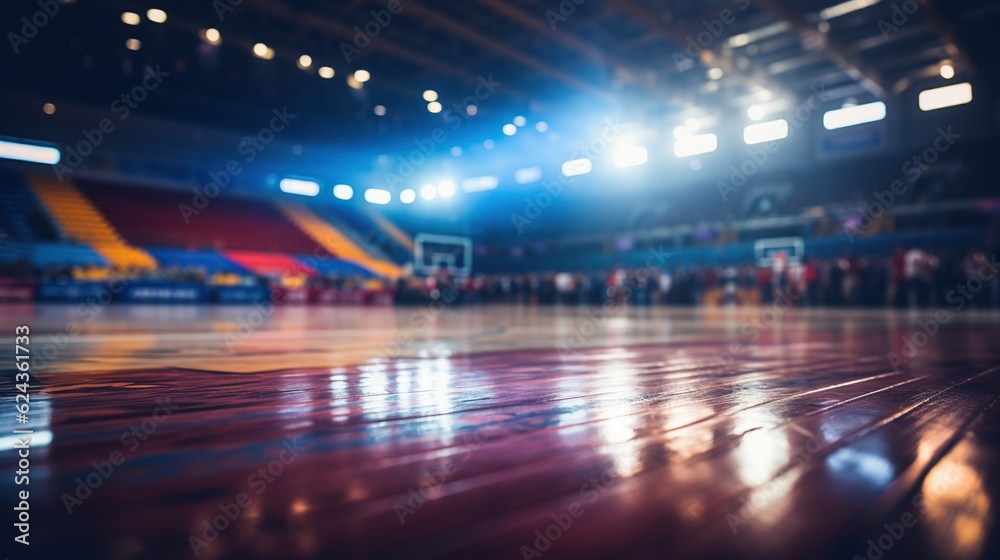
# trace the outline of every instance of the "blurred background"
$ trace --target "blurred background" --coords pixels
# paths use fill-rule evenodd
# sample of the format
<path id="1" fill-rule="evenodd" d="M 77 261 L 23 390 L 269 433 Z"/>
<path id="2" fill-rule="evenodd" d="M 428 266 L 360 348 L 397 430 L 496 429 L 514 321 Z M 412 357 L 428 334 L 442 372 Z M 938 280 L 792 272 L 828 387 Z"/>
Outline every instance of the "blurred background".
<path id="1" fill-rule="evenodd" d="M 998 245 L 1000 209 L 994 168 L 1000 113 L 996 92 L 1000 2 L 915 0 L 507 1 L 408 1 L 218 0 L 211 2 L 85 0 L 5 2 L 7 41 L 0 90 L 5 115 L 0 128 L 0 299 L 72 302 L 102 293 L 109 280 L 128 278 L 115 300 L 155 302 L 249 302 L 269 298 L 298 303 L 382 305 L 416 303 L 439 297 L 446 282 L 465 303 L 596 304 L 618 297 L 640 305 L 747 305 L 769 300 L 777 288 L 801 295 L 806 306 L 941 306 L 954 286 L 976 274 Z M 998 305 L 1000 294 L 995 281 L 971 304 Z"/>

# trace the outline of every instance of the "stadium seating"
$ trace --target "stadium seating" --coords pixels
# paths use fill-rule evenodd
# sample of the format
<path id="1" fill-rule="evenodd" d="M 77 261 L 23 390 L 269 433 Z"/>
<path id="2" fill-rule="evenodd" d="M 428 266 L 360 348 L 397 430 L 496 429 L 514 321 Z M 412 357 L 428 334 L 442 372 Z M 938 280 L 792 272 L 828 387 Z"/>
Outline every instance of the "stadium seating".
<path id="1" fill-rule="evenodd" d="M 274 253 L 264 253 L 248 251 L 235 251 L 222 254 L 226 258 L 244 269 L 249 270 L 261 276 L 281 277 L 294 276 L 314 276 L 316 271 L 311 269 L 295 258 L 289 255 Z"/>
<path id="2" fill-rule="evenodd" d="M 121 268 L 135 268 L 150 269 L 156 267 L 156 262 L 149 254 L 125 242 L 114 228 L 94 206 L 69 182 L 59 182 L 52 178 L 36 176 L 31 178 L 31 184 L 37 194 L 68 238 L 87 245 L 107 260 L 111 265 Z"/>
<path id="3" fill-rule="evenodd" d="M 201 211 L 194 208 L 190 191 L 177 191 L 110 186 L 91 182 L 80 182 L 80 188 L 130 243 L 146 247 L 166 247 L 191 249 L 213 249 L 223 251 L 255 251 L 294 254 L 312 254 L 317 244 L 292 223 L 275 207 L 267 202 L 252 199 L 219 197 L 211 200 Z M 185 216 L 178 207 L 184 203 L 197 212 Z"/>
<path id="4" fill-rule="evenodd" d="M 346 232 L 356 232 L 353 236 L 354 241 L 372 253 L 379 251 L 395 262 L 410 262 L 413 258 L 413 239 L 386 219 L 375 217 L 357 209 L 335 206 L 317 210 L 323 219 Z"/>
<path id="5" fill-rule="evenodd" d="M 329 255 L 334 255 L 371 271 L 378 275 L 394 279 L 400 275 L 400 267 L 388 261 L 374 256 L 360 246 L 336 227 L 322 220 L 306 208 L 295 205 L 283 205 L 282 209 L 288 217 L 293 222 L 326 250 Z"/>
<path id="6" fill-rule="evenodd" d="M 66 243 L 25 243 L 15 241 L 0 243 L 0 263 L 11 263 L 21 260 L 26 261 L 35 267 L 43 269 L 52 266 L 107 266 L 107 261 L 93 250 L 86 246 Z"/>
<path id="7" fill-rule="evenodd" d="M 207 274 L 230 273 L 245 274 L 247 270 L 213 251 L 190 251 L 182 249 L 162 248 L 157 248 L 147 250 L 164 268 L 193 269 L 201 269 Z"/>
<path id="8" fill-rule="evenodd" d="M 4 171 L 0 175 L 0 237 L 7 239 L 27 242 L 38 241 L 52 241 L 56 237 L 54 228 L 39 205 L 38 201 L 20 175 Z"/>

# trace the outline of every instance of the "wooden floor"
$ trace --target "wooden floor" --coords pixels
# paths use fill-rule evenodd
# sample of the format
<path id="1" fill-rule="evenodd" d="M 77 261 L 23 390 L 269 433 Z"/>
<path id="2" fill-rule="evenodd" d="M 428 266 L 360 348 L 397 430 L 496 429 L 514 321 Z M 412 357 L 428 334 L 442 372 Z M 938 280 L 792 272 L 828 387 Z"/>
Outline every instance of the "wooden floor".
<path id="1" fill-rule="evenodd" d="M 603 318 L 593 309 L 521 309 L 509 308 L 379 309 L 112 306 L 93 316 L 74 306 L 2 308 L 7 349 L 15 324 L 31 325 L 33 358 L 30 549 L 10 544 L 10 558 L 182 559 L 187 558 L 590 559 L 844 558 L 955 559 L 1000 558 L 1000 406 L 1000 314 L 944 312 L 949 322 L 936 330 L 933 312 L 628 309 Z M 0 489 L 9 532 L 16 465 L 13 438 L 0 436 Z M 15 428 L 12 369 L 6 368 L 0 418 Z"/>

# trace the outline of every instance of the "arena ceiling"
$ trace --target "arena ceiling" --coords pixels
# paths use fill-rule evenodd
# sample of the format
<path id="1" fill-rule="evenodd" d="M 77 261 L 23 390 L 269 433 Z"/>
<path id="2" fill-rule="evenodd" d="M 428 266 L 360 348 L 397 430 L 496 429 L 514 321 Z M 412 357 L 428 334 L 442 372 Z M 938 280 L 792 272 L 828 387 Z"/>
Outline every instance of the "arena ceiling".
<path id="1" fill-rule="evenodd" d="M 368 138 L 421 131 L 440 123 L 445 113 L 431 114 L 422 92 L 434 89 L 445 109 L 463 107 L 487 79 L 499 84 L 478 113 L 484 123 L 522 113 L 553 120 L 584 108 L 605 108 L 646 120 L 695 106 L 716 111 L 745 111 L 748 105 L 778 98 L 800 99 L 820 87 L 834 100 L 889 98 L 939 75 L 943 63 L 951 65 L 958 75 L 992 82 L 1000 50 L 994 31 L 1000 24 L 1000 1 L 952 0 L 668 0 L 344 0 L 254 0 L 174 1 L 78 0 L 65 4 L 30 38 L 18 44 L 17 53 L 5 53 L 8 69 L 2 76 L 4 92 L 104 107 L 137 83 L 145 67 L 161 66 L 172 74 L 164 88 L 141 109 L 149 114 L 206 125 L 237 128 L 279 106 L 292 106 L 309 114 L 307 133 L 321 137 Z M 9 32 L 19 35 L 39 6 L 38 2 L 5 2 Z M 357 90 L 347 82 L 361 68 L 372 77 Z M 169 17 L 162 23 L 150 22 L 145 10 L 160 7 Z M 221 42 L 214 46 L 205 41 L 205 29 L 217 29 Z M 270 60 L 252 55 L 256 43 L 268 45 Z M 123 11 L 141 15 L 138 26 L 122 22 Z M 317 71 L 322 66 L 333 68 L 334 76 L 325 80 Z M 303 53 L 312 58 L 308 70 L 297 64 Z M 376 114 L 377 104 L 386 108 L 384 117 Z"/>

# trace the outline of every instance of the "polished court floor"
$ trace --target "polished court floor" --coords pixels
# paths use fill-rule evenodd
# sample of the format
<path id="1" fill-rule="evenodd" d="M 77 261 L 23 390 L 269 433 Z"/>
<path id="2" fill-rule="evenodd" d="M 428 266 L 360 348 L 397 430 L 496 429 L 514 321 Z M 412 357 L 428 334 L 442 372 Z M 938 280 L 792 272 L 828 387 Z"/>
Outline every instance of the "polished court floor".
<path id="1" fill-rule="evenodd" d="M 660 559 L 771 558 L 968 559 L 998 557 L 1000 468 L 1000 315 L 991 313 L 775 310 L 620 309 L 602 317 L 595 309 L 472 308 L 411 309 L 112 306 L 95 313 L 73 306 L 4 306 L 4 344 L 11 348 L 14 325 L 30 325 L 32 355 L 31 550 L 11 548 L 11 558 L 181 559 L 186 558 L 459 558 Z M 13 438 L 0 435 L 4 511 L 14 506 L 16 458 Z M 3 401 L 13 403 L 13 369 L 6 369 Z M 13 404 L 0 408 L 6 426 L 16 426 Z"/>

